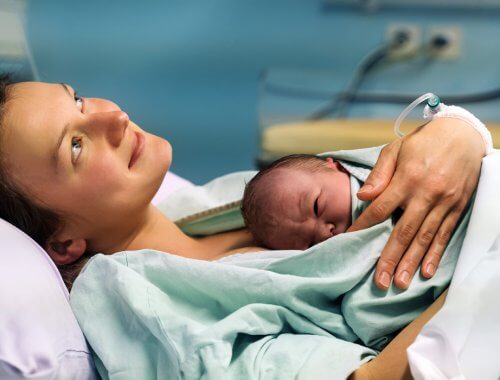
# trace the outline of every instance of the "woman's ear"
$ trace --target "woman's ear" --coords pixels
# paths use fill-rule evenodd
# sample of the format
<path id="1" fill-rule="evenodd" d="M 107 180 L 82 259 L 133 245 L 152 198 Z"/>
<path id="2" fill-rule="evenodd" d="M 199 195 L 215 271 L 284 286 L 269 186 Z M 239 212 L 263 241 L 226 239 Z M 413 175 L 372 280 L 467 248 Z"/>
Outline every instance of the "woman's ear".
<path id="1" fill-rule="evenodd" d="M 79 259 L 86 251 L 86 243 L 85 239 L 69 239 L 64 241 L 60 241 L 56 239 L 50 239 L 47 244 L 45 248 L 49 255 L 52 259 L 57 265 L 64 265 L 72 263 Z"/>

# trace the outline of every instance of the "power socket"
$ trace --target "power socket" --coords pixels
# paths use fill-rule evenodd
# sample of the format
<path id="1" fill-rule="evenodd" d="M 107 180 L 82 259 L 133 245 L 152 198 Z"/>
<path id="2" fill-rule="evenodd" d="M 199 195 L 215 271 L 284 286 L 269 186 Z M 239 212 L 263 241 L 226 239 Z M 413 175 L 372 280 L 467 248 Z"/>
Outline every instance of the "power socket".
<path id="1" fill-rule="evenodd" d="M 428 42 L 427 49 L 430 56 L 435 59 L 452 60 L 458 59 L 461 53 L 462 31 L 460 27 L 454 26 L 432 26 L 428 32 Z"/>
<path id="2" fill-rule="evenodd" d="M 386 30 L 386 39 L 389 44 L 388 58 L 394 60 L 404 60 L 413 57 L 419 53 L 421 46 L 421 31 L 420 27 L 414 24 L 408 24 L 389 24 Z"/>

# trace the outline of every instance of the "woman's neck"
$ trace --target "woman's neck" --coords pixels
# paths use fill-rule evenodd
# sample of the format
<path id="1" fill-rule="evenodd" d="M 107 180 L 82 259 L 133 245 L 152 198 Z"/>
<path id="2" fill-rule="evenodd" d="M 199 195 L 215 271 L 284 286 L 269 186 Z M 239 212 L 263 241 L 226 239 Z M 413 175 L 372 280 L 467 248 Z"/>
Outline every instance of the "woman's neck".
<path id="1" fill-rule="evenodd" d="M 189 253 L 197 250 L 197 244 L 196 240 L 186 235 L 169 219 L 155 206 L 150 205 L 143 221 L 140 225 L 138 229 L 131 234 L 125 243 L 125 250 L 129 250 L 152 249 L 167 252 L 185 257 L 198 258 Z"/>
<path id="2" fill-rule="evenodd" d="M 129 250 L 152 249 L 177 255 L 188 258 L 204 260 L 213 260 L 229 252 L 241 247 L 251 245 L 253 241 L 250 234 L 245 230 L 234 231 L 222 233 L 201 238 L 194 238 L 187 235 L 174 223 L 163 214 L 159 209 L 151 204 L 139 229 L 131 234 L 124 245 L 120 250 Z"/>

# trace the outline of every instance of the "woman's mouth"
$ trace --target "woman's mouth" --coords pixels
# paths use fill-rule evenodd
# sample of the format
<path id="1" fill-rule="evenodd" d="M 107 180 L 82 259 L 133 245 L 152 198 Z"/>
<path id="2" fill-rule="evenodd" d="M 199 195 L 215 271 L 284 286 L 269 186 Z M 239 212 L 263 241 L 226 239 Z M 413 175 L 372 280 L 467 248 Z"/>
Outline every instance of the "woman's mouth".
<path id="1" fill-rule="evenodd" d="M 145 141 L 144 135 L 138 132 L 134 132 L 135 137 L 134 141 L 133 148 L 130 160 L 128 167 L 130 169 L 136 162 L 138 160 L 144 149 L 144 145 Z"/>

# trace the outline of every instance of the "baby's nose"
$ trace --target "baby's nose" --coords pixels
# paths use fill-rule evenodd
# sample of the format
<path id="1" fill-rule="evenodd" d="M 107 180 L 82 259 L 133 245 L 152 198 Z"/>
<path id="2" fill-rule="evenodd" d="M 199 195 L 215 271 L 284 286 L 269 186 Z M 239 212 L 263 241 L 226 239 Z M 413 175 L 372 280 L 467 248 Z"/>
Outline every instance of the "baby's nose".
<path id="1" fill-rule="evenodd" d="M 323 241 L 326 240 L 334 235 L 334 231 L 335 227 L 334 224 L 330 223 L 325 223 L 320 230 L 318 238 L 318 243 Z"/>

